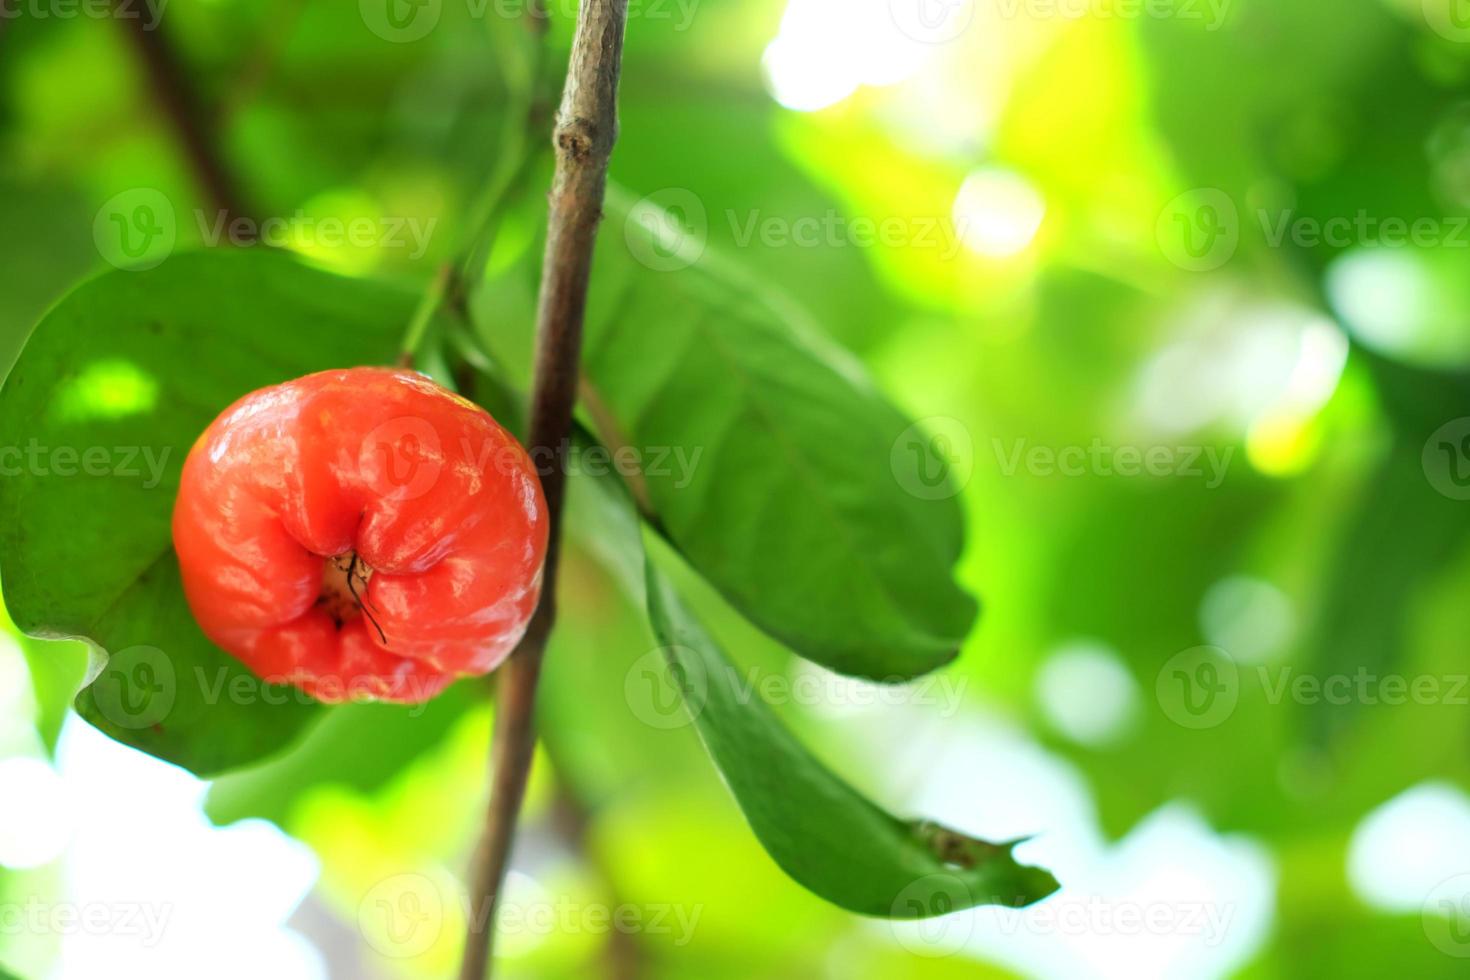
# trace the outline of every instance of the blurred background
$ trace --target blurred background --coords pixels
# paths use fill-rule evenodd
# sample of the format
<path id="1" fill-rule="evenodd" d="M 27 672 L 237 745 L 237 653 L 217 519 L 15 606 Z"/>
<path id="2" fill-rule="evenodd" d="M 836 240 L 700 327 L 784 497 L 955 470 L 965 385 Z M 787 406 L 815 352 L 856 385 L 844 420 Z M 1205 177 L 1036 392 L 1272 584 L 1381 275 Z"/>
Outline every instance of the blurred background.
<path id="1" fill-rule="evenodd" d="M 1470 9 L 1450 0 L 633 0 L 612 176 L 622 195 L 668 207 L 679 243 L 738 263 L 789 294 L 866 365 L 956 467 L 971 530 L 960 574 L 985 605 L 959 662 L 904 689 L 874 689 L 800 663 L 731 615 L 713 614 L 745 674 L 826 762 L 896 813 L 926 815 L 993 840 L 1033 835 L 1019 855 L 1055 870 L 1064 890 L 1027 912 L 980 910 L 904 927 L 850 916 L 802 892 L 763 854 L 688 728 L 638 678 L 654 642 L 607 570 L 574 542 L 543 698 L 544 741 L 500 929 L 499 976 L 533 978 L 1131 978 L 1463 976 L 1470 953 L 1470 650 Z M 155 251 L 265 242 L 345 274 L 424 284 L 460 244 L 487 181 L 517 190 L 474 303 L 485 329 L 528 316 L 548 170 L 534 126 L 559 85 L 576 4 L 553 0 L 544 42 L 528 30 L 522 0 L 173 0 L 165 4 L 4 0 L 0 31 L 0 371 L 7 370 L 36 319 L 77 280 Z M 408 978 L 451 975 L 465 922 L 458 881 L 480 819 L 491 709 L 480 687 L 462 684 L 424 709 L 339 708 L 285 756 L 209 783 L 108 740 L 67 710 L 87 666 L 83 646 L 26 639 L 0 631 L 0 971 L 27 978 L 157 977 Z M 650 266 L 681 261 L 673 249 L 639 255 Z"/>

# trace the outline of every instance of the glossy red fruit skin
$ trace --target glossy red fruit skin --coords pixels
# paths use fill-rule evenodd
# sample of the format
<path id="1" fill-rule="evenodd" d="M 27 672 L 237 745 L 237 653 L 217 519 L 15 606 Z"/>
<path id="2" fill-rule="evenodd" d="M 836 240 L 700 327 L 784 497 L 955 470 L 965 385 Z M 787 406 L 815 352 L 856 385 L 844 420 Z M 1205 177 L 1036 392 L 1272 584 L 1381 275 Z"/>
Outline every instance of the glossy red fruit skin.
<path id="1" fill-rule="evenodd" d="M 548 535 L 547 511 L 538 477 L 526 451 L 484 410 L 411 370 L 363 367 L 322 372 L 249 393 L 223 412 L 196 441 L 184 465 L 171 528 L 187 601 L 204 634 L 266 681 L 294 684 L 320 700 L 426 701 L 457 677 L 487 673 L 502 662 L 520 639 L 538 602 Z M 337 621 L 322 598 L 326 562 L 351 551 L 373 571 L 361 593 L 382 635 L 365 614 Z"/>

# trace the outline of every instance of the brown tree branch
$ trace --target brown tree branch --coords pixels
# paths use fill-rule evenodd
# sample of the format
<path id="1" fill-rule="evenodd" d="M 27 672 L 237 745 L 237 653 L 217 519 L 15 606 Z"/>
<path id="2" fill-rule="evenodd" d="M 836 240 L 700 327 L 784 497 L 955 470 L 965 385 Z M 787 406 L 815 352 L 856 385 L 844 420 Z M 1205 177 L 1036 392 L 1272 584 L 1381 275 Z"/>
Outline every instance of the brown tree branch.
<path id="1" fill-rule="evenodd" d="M 147 12 L 128 0 L 113 0 L 113 9 L 143 67 L 155 101 L 167 118 L 188 159 L 192 173 L 212 207 L 225 213 L 227 219 L 254 216 L 246 206 L 238 184 L 222 159 L 210 115 L 199 100 L 185 68 L 164 33 L 164 25 L 154 9 L 154 2 L 145 2 Z"/>
<path id="2" fill-rule="evenodd" d="M 491 797 L 484 831 L 470 876 L 470 922 L 460 973 L 461 980 L 484 980 L 491 962 L 496 904 L 506 870 L 535 745 L 534 704 L 543 656 L 555 616 L 555 594 L 565 476 L 565 455 L 576 398 L 583 322 L 596 231 L 601 218 L 608 163 L 617 133 L 616 100 L 628 0 L 585 0 L 575 32 L 567 78 L 553 136 L 556 157 L 537 319 L 535 367 L 529 434 L 534 459 L 550 462 L 541 475 L 550 521 L 550 538 L 539 606 L 516 653 L 500 670 L 491 771 Z"/>

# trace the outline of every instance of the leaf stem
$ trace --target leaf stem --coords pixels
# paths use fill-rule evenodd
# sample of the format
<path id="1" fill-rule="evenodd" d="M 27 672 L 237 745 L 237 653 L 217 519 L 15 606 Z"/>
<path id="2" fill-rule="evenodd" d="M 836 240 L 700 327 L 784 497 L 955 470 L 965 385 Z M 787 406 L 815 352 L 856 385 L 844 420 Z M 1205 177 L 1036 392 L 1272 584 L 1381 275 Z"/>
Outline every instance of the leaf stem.
<path id="1" fill-rule="evenodd" d="M 535 747 L 534 704 L 544 651 L 555 617 L 555 593 L 565 481 L 565 454 L 576 398 L 583 323 L 595 236 L 602 214 L 607 168 L 617 131 L 616 100 L 628 0 L 584 0 L 576 29 L 569 67 L 553 137 L 556 157 L 537 317 L 535 365 L 529 432 L 534 458 L 552 460 L 541 476 L 551 524 L 539 606 L 518 649 L 500 672 L 491 767 L 491 795 L 484 832 L 470 875 L 470 924 L 461 965 L 460 980 L 484 980 L 490 966 L 496 903 L 505 874 Z"/>
<path id="2" fill-rule="evenodd" d="M 402 367 L 412 367 L 416 355 L 426 335 L 434 315 L 444 301 L 454 275 L 453 265 L 445 264 L 440 266 L 434 278 L 420 299 L 401 343 L 398 364 Z"/>

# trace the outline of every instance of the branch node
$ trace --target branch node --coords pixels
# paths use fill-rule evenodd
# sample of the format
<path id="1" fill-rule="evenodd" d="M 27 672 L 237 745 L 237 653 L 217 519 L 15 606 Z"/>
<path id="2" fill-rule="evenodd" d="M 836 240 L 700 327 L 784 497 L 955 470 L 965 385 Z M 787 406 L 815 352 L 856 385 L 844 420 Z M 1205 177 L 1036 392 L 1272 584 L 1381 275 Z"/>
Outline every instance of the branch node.
<path id="1" fill-rule="evenodd" d="M 592 160 L 593 154 L 598 148 L 597 127 L 590 120 L 575 118 L 558 126 L 555 138 L 556 145 L 569 159 L 571 163 L 584 164 Z"/>

